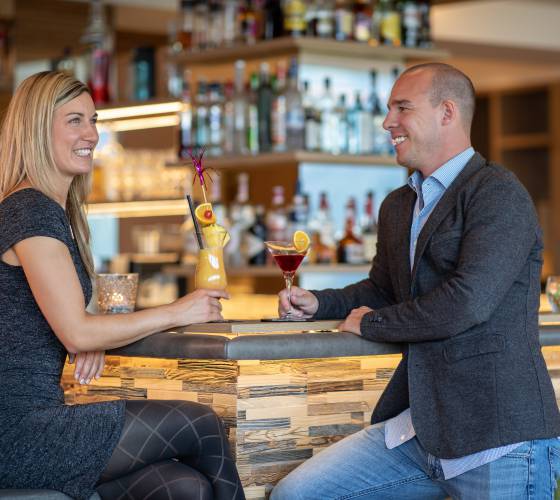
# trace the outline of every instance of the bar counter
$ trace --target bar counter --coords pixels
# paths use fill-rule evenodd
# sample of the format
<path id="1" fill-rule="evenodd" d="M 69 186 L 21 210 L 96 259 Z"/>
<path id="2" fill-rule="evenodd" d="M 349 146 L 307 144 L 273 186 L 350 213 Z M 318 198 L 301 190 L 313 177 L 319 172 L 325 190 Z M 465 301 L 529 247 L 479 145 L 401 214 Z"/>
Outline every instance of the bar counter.
<path id="1" fill-rule="evenodd" d="M 67 364 L 62 377 L 67 403 L 81 403 L 119 399 L 170 399 L 196 401 L 209 405 L 223 418 L 248 500 L 267 498 L 274 484 L 299 464 L 334 442 L 361 429 L 369 423 L 371 413 L 400 359 L 400 345 L 370 342 L 350 333 L 321 331 L 327 329 L 324 322 L 296 324 L 302 333 L 264 332 L 270 325 L 263 322 L 263 333 L 208 333 L 209 325 L 200 325 L 197 332 L 188 331 L 193 327 L 165 331 L 108 353 L 103 377 L 88 386 L 77 385 L 72 377 L 73 367 Z M 560 398 L 560 322 L 557 316 L 541 316 L 540 332 L 543 351 L 557 394 Z"/>

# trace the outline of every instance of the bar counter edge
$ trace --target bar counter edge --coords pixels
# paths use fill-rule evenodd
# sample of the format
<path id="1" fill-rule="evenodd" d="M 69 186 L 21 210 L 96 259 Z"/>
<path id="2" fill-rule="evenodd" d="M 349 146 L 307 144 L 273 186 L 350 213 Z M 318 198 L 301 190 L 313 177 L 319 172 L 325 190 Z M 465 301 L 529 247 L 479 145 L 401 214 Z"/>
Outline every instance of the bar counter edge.
<path id="1" fill-rule="evenodd" d="M 154 334 L 130 345 L 106 352 L 110 355 L 172 359 L 182 358 L 197 359 L 258 360 L 300 359 L 397 354 L 401 354 L 401 345 L 395 344 L 372 342 L 347 332 L 286 333 L 274 334 L 270 333 L 256 334 L 229 335 L 194 333 L 184 333 L 179 328 Z M 542 346 L 560 345 L 560 322 L 541 322 L 539 326 L 540 341 Z"/>

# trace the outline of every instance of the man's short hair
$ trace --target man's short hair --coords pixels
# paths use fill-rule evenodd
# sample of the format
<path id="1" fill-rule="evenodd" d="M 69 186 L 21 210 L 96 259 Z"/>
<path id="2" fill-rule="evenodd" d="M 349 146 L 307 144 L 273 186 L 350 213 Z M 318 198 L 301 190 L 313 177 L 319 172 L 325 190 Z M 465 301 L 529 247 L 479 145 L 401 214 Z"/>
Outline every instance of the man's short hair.
<path id="1" fill-rule="evenodd" d="M 430 100 L 433 106 L 437 106 L 443 101 L 448 99 L 456 102 L 460 110 L 464 127 L 467 132 L 470 130 L 475 109 L 475 90 L 471 79 L 465 74 L 453 66 L 443 63 L 436 63 L 432 62 L 413 66 L 405 70 L 401 76 L 406 74 L 424 70 L 431 71 L 432 77 L 430 96 Z"/>

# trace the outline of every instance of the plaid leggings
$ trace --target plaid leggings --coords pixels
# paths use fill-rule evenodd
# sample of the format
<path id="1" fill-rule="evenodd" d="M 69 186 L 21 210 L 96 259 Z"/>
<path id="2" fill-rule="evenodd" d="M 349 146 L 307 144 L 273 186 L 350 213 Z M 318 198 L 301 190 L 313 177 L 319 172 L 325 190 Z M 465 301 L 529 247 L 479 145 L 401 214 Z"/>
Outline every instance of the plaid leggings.
<path id="1" fill-rule="evenodd" d="M 121 437 L 97 485 L 97 491 L 104 500 L 171 500 L 175 499 L 194 500 L 244 500 L 245 498 L 235 464 L 230 455 L 228 441 L 221 421 L 211 408 L 197 403 L 182 401 L 127 400 L 126 405 L 126 419 Z"/>

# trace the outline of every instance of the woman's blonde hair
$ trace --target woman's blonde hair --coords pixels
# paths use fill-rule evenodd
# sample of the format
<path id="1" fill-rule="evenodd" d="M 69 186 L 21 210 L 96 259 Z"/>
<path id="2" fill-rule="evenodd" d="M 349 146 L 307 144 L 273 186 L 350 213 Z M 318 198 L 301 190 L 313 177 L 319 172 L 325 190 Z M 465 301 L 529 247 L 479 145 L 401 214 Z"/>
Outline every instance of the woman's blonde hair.
<path id="1" fill-rule="evenodd" d="M 51 198 L 55 198 L 54 174 L 57 170 L 53 155 L 52 134 L 54 110 L 89 90 L 85 84 L 65 73 L 50 71 L 45 71 L 33 75 L 24 80 L 16 90 L 7 109 L 0 134 L 0 201 L 10 194 L 26 178 L 32 186 Z M 84 206 L 90 187 L 91 173 L 75 176 L 71 184 L 66 203 L 66 213 L 73 231 L 81 257 L 89 275 L 94 275 L 92 254 L 89 247 L 90 233 Z"/>

